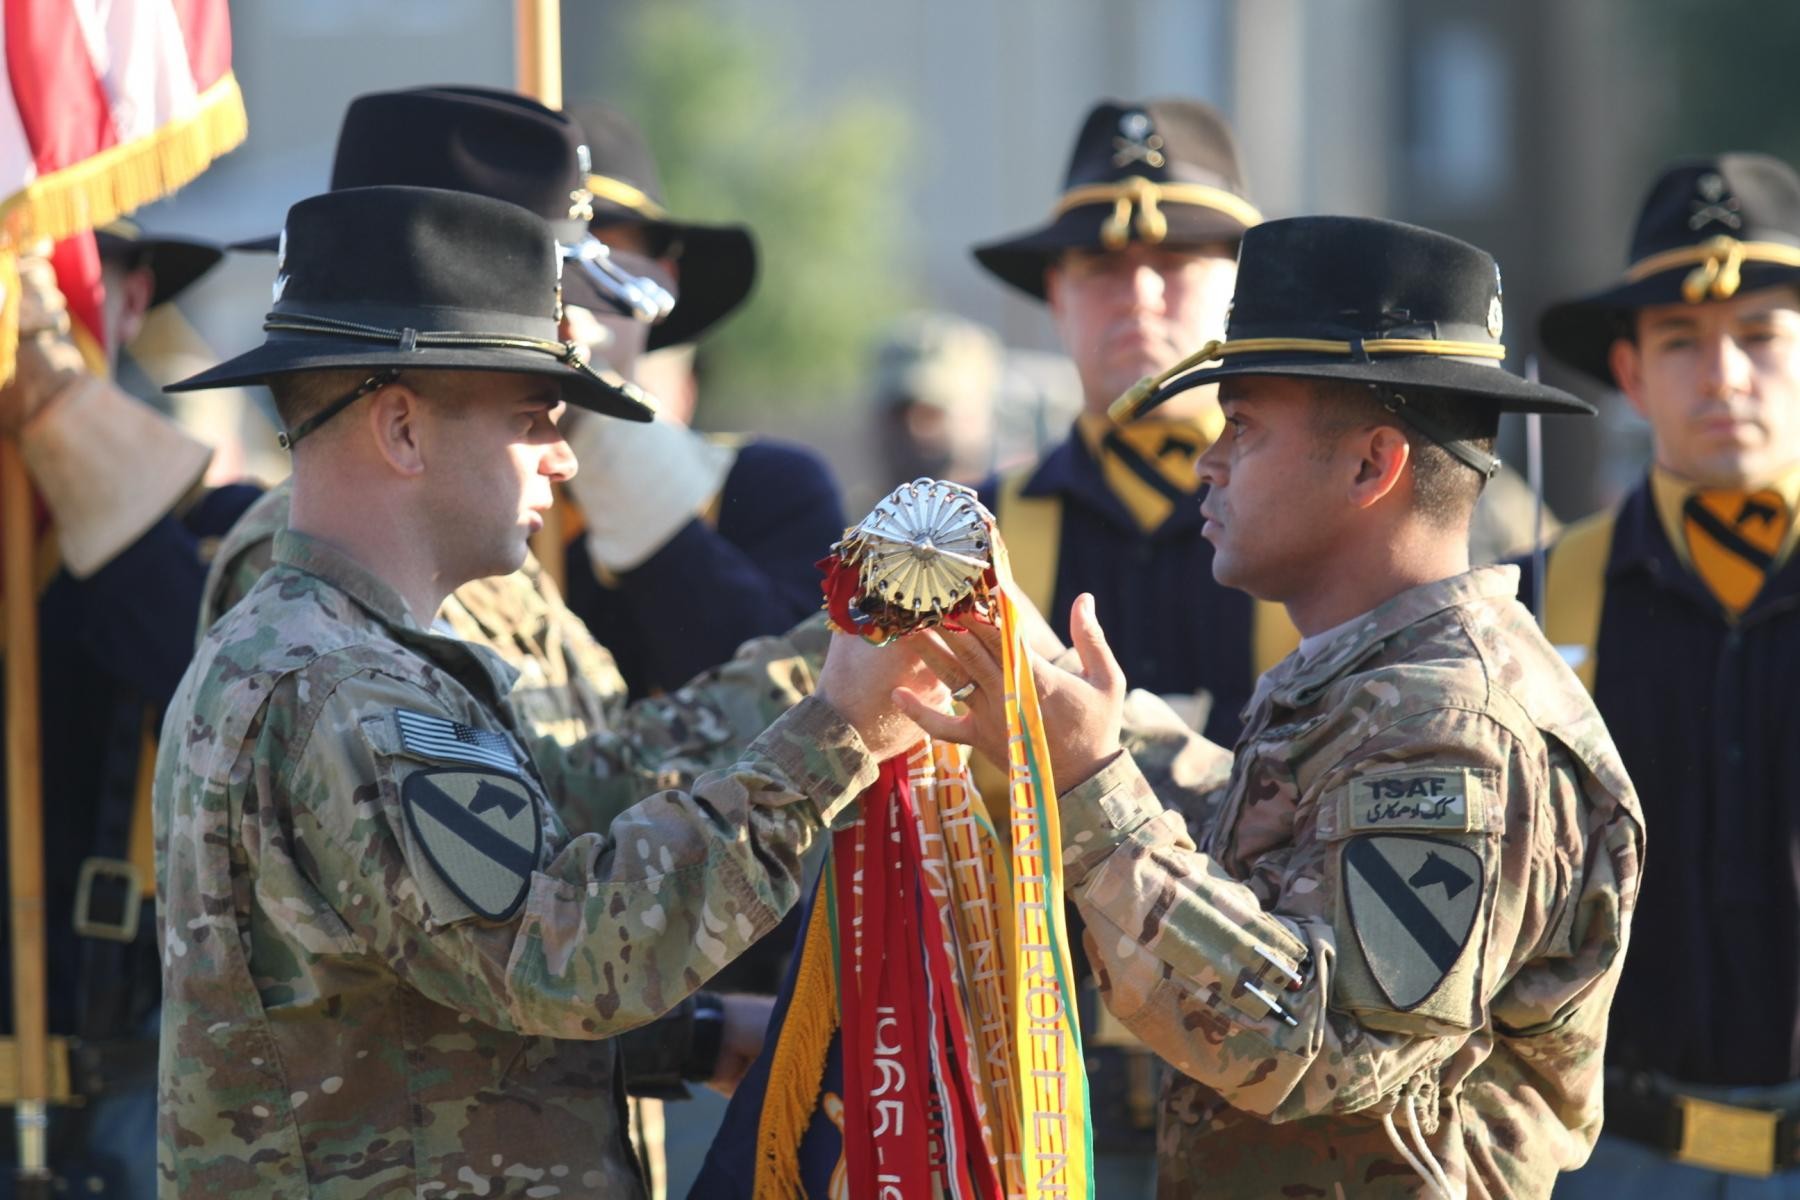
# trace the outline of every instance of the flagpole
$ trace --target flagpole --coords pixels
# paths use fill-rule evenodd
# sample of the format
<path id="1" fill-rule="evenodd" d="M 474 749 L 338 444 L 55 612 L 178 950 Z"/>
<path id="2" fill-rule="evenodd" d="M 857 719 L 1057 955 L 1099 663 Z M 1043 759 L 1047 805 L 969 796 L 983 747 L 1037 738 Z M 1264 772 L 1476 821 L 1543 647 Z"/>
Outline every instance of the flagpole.
<path id="1" fill-rule="evenodd" d="M 551 108 L 561 109 L 563 101 L 561 54 L 560 0 L 514 0 L 517 90 Z M 532 551 L 547 576 L 561 591 L 566 593 L 566 569 L 563 529 L 563 497 L 557 488 L 557 503 L 543 514 L 543 524 L 531 540 Z"/>
<path id="2" fill-rule="evenodd" d="M 1542 446 L 1542 417 L 1540 413 L 1527 413 L 1527 480 L 1534 498 L 1534 522 L 1531 553 L 1533 586 L 1530 608 L 1542 629 L 1545 623 L 1545 595 L 1547 559 L 1544 543 L 1544 523 L 1545 509 Z M 1537 356 L 1531 355 L 1526 358 L 1525 377 L 1535 384 L 1538 379 Z"/>
<path id="3" fill-rule="evenodd" d="M 12 1085 L 17 1145 L 16 1193 L 21 1199 L 49 1194 L 47 1133 L 50 1062 L 47 1021 L 40 721 L 38 687 L 39 664 L 34 561 L 33 498 L 17 442 L 0 438 L 0 554 L 4 575 L 6 788 L 15 1078 Z"/>

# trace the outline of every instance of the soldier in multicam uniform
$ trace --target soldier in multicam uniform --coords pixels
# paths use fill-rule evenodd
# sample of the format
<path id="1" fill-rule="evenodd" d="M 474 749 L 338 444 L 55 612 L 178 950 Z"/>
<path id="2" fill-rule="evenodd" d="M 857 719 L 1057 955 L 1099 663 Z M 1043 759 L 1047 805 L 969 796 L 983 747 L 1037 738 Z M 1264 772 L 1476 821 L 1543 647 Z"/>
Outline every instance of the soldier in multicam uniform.
<path id="1" fill-rule="evenodd" d="M 521 675 L 506 700 L 525 729 L 568 746 L 586 742 L 584 771 L 611 780 L 604 790 L 589 781 L 581 791 L 587 802 L 605 799 L 603 811 L 573 808 L 560 814 L 573 833 L 602 830 L 619 810 L 663 788 L 686 787 L 707 770 L 727 765 L 752 738 L 809 691 L 826 642 L 822 619 L 793 631 L 788 639 L 761 638 L 733 663 L 663 697 L 629 705 L 627 684 L 612 653 L 594 638 L 532 555 L 519 572 L 465 583 L 446 599 L 437 621 L 460 637 L 498 652 Z M 352 102 L 343 118 L 332 170 L 333 190 L 374 185 L 434 186 L 488 195 L 523 205 L 548 220 L 566 246 L 587 240 L 584 132 L 570 118 L 516 94 L 480 88 L 434 87 L 365 94 Z M 703 992 L 685 1000 L 652 1026 L 631 1032 L 620 1042 L 633 1109 L 633 1131 L 655 1196 L 665 1168 L 660 1138 L 661 1100 L 686 1097 L 685 1082 L 707 1081 L 728 1090 L 760 1047 L 773 1001 L 765 996 Z M 204 593 L 200 633 L 252 589 L 271 564 L 274 537 L 289 524 L 289 485 L 283 482 L 256 504 L 220 543 Z M 590 272 L 570 268 L 564 281 L 567 308 L 600 308 L 610 303 Z M 274 250 L 274 237 L 245 247 Z"/>
<path id="2" fill-rule="evenodd" d="M 606 812 L 608 780 L 584 769 L 586 749 L 531 736 L 504 703 L 515 674 L 488 652 L 423 628 L 455 585 L 517 568 L 552 483 L 575 468 L 555 426 L 563 401 L 642 420 L 649 412 L 555 338 L 556 245 L 549 226 L 522 208 L 484 197 L 429 189 L 367 188 L 315 197 L 290 210 L 268 341 L 177 389 L 270 382 L 297 457 L 291 526 L 276 537 L 273 568 L 204 639 L 164 722 L 156 792 L 165 1000 L 160 1083 L 162 1193 L 169 1196 L 642 1195 L 622 1134 L 611 1035 L 656 1017 L 773 925 L 798 895 L 801 853 L 875 774 L 874 762 L 918 739 L 918 729 L 890 712 L 889 691 L 917 661 L 846 638 L 831 648 L 817 688 L 721 771 L 625 810 L 603 832 L 571 833 L 559 812 Z"/>
<path id="3" fill-rule="evenodd" d="M 1577 399 L 1504 372 L 1497 269 L 1486 253 L 1430 231 L 1383 221 L 1324 217 L 1272 222 L 1246 232 L 1229 335 L 1189 361 L 1218 360 L 1148 396 L 1218 380 L 1228 430 L 1199 463 L 1211 490 L 1203 505 L 1219 580 L 1284 604 L 1305 636 L 1299 650 L 1260 679 L 1235 754 L 1168 728 L 1119 752 L 1123 676 L 1084 597 L 1072 620 L 1081 670 L 1039 667 L 1060 798 L 1067 876 L 1111 1010 L 1179 1070 L 1163 1093 L 1158 1143 L 1159 1195 L 1547 1197 L 1558 1172 L 1583 1162 L 1600 1127 L 1602 1047 L 1639 881 L 1644 835 L 1635 794 L 1593 704 L 1518 602 L 1514 567 L 1468 568 L 1465 536 L 1501 410 L 1591 411 Z M 930 657 L 944 679 L 990 698 L 1001 686 L 990 655 L 966 635 Z M 994 716 L 936 717 L 915 700 L 905 706 L 932 734 L 975 740 Z"/>

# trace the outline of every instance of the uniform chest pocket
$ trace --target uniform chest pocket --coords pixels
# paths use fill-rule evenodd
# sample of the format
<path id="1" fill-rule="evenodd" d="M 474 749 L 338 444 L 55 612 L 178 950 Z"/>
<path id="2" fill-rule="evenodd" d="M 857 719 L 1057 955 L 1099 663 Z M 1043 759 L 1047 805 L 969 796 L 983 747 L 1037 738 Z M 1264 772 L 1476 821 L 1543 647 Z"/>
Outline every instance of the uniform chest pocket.
<path id="1" fill-rule="evenodd" d="M 1407 766 L 1360 773 L 1333 789 L 1319 813 L 1319 837 L 1329 843 L 1327 874 L 1333 902 L 1332 923 L 1338 946 L 1338 972 L 1332 984 L 1331 1003 L 1371 1027 L 1429 1035 L 1477 1028 L 1484 1020 L 1485 953 L 1497 885 L 1498 823 L 1504 814 L 1495 792 L 1495 773 L 1482 769 Z"/>
<path id="2" fill-rule="evenodd" d="M 1229 791 L 1219 812 L 1217 824 L 1204 847 L 1240 876 L 1247 872 L 1251 860 L 1291 842 L 1295 817 L 1301 798 L 1301 789 L 1294 765 L 1306 756 L 1305 737 L 1327 719 L 1323 715 L 1266 729 L 1238 749 Z"/>

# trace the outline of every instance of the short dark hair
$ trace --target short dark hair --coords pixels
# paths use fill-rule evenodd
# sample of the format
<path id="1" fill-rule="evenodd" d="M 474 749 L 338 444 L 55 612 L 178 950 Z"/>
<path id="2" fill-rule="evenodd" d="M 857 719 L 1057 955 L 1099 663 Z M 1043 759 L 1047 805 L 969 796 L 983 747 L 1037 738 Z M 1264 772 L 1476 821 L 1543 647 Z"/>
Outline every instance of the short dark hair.
<path id="1" fill-rule="evenodd" d="M 1492 456 L 1498 429 L 1498 413 L 1489 406 L 1459 395 L 1426 388 L 1393 388 L 1336 379 L 1311 380 L 1315 402 L 1313 420 L 1321 447 L 1352 429 L 1383 424 L 1403 430 L 1412 446 L 1414 509 L 1430 523 L 1448 528 L 1468 522 L 1487 479 L 1387 406 L 1394 392 L 1404 396 L 1407 410 L 1416 411 L 1443 436 L 1466 444 L 1479 453 Z"/>

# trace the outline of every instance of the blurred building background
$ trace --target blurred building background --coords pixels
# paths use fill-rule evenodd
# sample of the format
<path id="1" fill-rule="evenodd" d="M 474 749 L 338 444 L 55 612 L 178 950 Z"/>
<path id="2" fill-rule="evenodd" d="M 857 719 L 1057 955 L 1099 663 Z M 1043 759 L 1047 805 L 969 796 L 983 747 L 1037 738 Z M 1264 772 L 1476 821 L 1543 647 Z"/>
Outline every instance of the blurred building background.
<path id="1" fill-rule="evenodd" d="M 1550 298 L 1602 284 L 1621 271 L 1635 204 L 1660 160 L 1678 154 L 1754 148 L 1800 159 L 1800 112 L 1782 99 L 1800 38 L 1800 7 L 1789 0 L 1119 0 L 919 0 L 905 5 L 846 5 L 830 0 L 577 0 L 563 5 L 565 96 L 609 101 L 642 121 L 662 163 L 671 209 L 685 216 L 746 219 L 760 235 L 764 269 L 756 296 L 700 353 L 702 426 L 779 432 L 826 448 L 847 482 L 872 469 L 870 375 L 881 330 L 913 308 L 941 309 L 991 326 L 1009 348 L 1019 436 L 1059 437 L 1071 382 L 1055 361 L 1047 317 L 975 268 L 969 245 L 1032 224 L 1050 211 L 1077 122 L 1095 98 L 1190 94 L 1217 103 L 1235 122 L 1256 199 L 1269 216 L 1325 211 L 1388 216 L 1435 226 L 1492 250 L 1503 264 L 1511 366 L 1536 351 L 1535 316 Z M 273 232 L 289 203 L 326 186 L 336 126 L 349 99 L 365 91 L 441 82 L 510 85 L 514 63 L 512 6 L 489 0 L 321 0 L 278 5 L 233 3 L 236 59 L 252 123 L 250 141 L 177 198 L 144 215 L 147 227 L 229 239 Z M 1548 495 L 1563 516 L 1577 516 L 1614 495 L 1643 464 L 1645 437 L 1619 401 L 1601 395 L 1602 421 L 1548 420 Z M 274 264 L 244 254 L 183 299 L 184 316 L 204 341 L 230 352 L 256 339 Z M 182 403 L 219 436 L 244 438 L 244 466 L 266 478 L 283 468 L 258 405 L 202 397 Z M 1547 362 L 1546 379 L 1582 387 Z"/>

